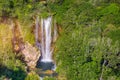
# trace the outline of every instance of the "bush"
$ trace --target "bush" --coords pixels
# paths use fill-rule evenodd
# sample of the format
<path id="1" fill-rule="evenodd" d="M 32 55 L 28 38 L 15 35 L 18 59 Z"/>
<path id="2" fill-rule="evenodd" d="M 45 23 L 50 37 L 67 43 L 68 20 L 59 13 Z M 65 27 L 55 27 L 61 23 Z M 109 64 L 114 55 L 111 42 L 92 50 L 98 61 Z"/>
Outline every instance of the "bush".
<path id="1" fill-rule="evenodd" d="M 114 42 L 119 41 L 120 44 L 120 35 L 119 37 L 120 33 L 120 29 L 115 29 L 117 30 L 111 31 L 108 33 L 108 37 L 110 37 L 113 41 Z"/>
<path id="2" fill-rule="evenodd" d="M 38 76 L 35 72 L 30 72 L 25 79 L 26 80 L 40 80 L 39 74 Z"/>
<path id="3" fill-rule="evenodd" d="M 106 60 L 110 63 L 106 64 L 112 67 L 116 67 L 116 64 L 118 64 L 119 59 L 116 59 L 116 61 L 114 61 L 114 58 L 117 58 L 116 54 L 119 52 L 119 47 L 118 43 L 114 44 L 114 45 L 112 44 L 110 39 L 106 38 L 101 38 L 100 36 L 96 38 L 97 37 L 89 37 L 89 36 L 92 35 L 88 33 L 93 33 L 88 29 L 85 29 L 87 33 L 83 33 L 86 32 L 81 28 L 77 30 L 76 30 L 71 33 L 67 35 L 65 34 L 59 39 L 57 43 L 57 47 L 59 50 L 56 54 L 56 58 L 58 66 L 58 72 L 62 72 L 60 71 L 64 70 L 66 76 L 68 80 L 75 80 L 79 79 L 84 80 L 98 80 L 102 72 L 103 72 L 108 75 L 110 73 L 106 72 L 110 68 L 112 70 L 110 71 L 111 75 L 108 78 L 115 75 L 116 74 L 111 74 L 114 73 L 114 69 L 109 67 L 106 66 L 102 63 Z M 103 64 L 105 67 L 107 69 L 103 70 L 101 69 L 104 69 Z M 107 77 L 105 76 L 102 78 Z M 106 78 L 104 79 L 107 80 Z M 88 36 L 88 34 L 90 35 Z"/>
<path id="4" fill-rule="evenodd" d="M 52 77 L 45 77 L 44 80 L 58 80 Z"/>

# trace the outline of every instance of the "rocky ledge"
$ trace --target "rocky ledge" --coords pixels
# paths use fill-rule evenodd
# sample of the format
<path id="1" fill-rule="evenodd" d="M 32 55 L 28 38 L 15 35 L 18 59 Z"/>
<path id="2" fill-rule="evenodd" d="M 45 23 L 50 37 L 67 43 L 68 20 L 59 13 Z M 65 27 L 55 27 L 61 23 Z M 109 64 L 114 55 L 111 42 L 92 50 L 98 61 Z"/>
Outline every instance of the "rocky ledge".
<path id="1" fill-rule="evenodd" d="M 25 43 L 24 49 L 21 51 L 23 56 L 24 56 L 24 60 L 27 65 L 28 69 L 31 70 L 35 68 L 38 60 L 40 57 L 40 51 L 36 49 L 38 48 L 33 47 L 30 43 L 26 42 L 28 43 Z"/>

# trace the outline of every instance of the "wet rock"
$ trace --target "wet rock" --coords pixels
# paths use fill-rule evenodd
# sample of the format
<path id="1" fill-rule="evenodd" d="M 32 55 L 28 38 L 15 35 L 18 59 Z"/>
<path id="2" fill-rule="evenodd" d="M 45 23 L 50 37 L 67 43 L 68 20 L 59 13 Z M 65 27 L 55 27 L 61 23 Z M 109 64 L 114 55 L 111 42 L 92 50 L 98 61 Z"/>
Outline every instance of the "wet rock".
<path id="1" fill-rule="evenodd" d="M 25 48 L 21 51 L 23 56 L 24 56 L 24 61 L 26 62 L 27 66 L 29 69 L 30 70 L 34 69 L 40 56 L 40 51 L 36 49 L 38 48 L 33 47 L 30 43 L 26 42 L 28 43 L 25 43 Z"/>

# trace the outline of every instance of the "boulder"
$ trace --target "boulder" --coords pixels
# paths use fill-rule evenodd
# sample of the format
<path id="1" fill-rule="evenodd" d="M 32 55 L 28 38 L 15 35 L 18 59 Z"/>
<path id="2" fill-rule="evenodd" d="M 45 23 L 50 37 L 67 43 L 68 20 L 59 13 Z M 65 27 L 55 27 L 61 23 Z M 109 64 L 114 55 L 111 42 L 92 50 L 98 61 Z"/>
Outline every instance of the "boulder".
<path id="1" fill-rule="evenodd" d="M 28 43 L 25 43 L 24 49 L 21 51 L 23 56 L 24 56 L 24 60 L 27 65 L 28 69 L 31 70 L 35 68 L 38 60 L 40 57 L 40 51 L 36 48 L 31 45 L 31 44 L 27 42 Z"/>

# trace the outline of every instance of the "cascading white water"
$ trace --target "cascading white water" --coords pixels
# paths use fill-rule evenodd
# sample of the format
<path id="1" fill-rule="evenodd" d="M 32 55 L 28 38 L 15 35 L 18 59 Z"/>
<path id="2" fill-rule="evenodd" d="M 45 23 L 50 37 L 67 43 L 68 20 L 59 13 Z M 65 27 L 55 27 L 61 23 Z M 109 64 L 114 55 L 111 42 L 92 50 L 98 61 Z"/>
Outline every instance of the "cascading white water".
<path id="1" fill-rule="evenodd" d="M 52 62 L 52 56 L 51 43 L 52 40 L 51 35 L 51 27 L 52 21 L 52 17 L 48 17 L 47 19 L 43 19 L 41 20 L 42 26 L 41 24 L 42 34 L 42 40 L 41 44 L 42 42 L 41 49 L 42 53 L 42 57 L 41 61 L 46 62 Z"/>
<path id="2" fill-rule="evenodd" d="M 42 71 L 51 70 L 52 72 L 51 74 L 47 74 L 48 77 L 48 75 L 50 76 L 54 76 L 58 74 L 54 72 L 56 68 L 56 64 L 55 63 L 52 59 L 52 54 L 54 49 L 53 44 L 57 39 L 58 34 L 57 33 L 57 26 L 55 21 L 53 26 L 52 22 L 53 24 L 52 20 L 53 21 L 51 16 L 49 17 L 45 19 L 41 18 L 39 21 L 39 17 L 36 18 L 35 25 L 36 23 L 35 28 L 35 33 L 36 45 L 39 49 L 41 53 L 41 57 L 39 61 L 38 60 L 37 65 L 36 67 L 41 69 Z M 46 74 L 42 73 L 40 75 L 40 80 L 44 80 L 43 79 L 45 75 Z"/>
<path id="3" fill-rule="evenodd" d="M 57 30 L 56 25 L 54 28 L 53 26 L 54 30 L 53 28 L 54 32 L 53 30 L 53 37 L 52 35 L 52 17 L 51 16 L 45 19 L 41 19 L 41 25 L 39 25 L 39 17 L 36 18 L 36 28 L 35 32 L 36 42 L 37 48 L 38 46 L 40 50 L 42 55 L 41 60 L 41 62 L 53 62 L 52 57 L 53 49 L 51 45 L 52 45 L 52 41 L 53 43 L 56 39 L 57 35 L 57 31 L 55 30 Z M 41 32 L 39 37 L 39 30 Z M 40 36 L 40 41 L 38 41 L 38 39 Z"/>

